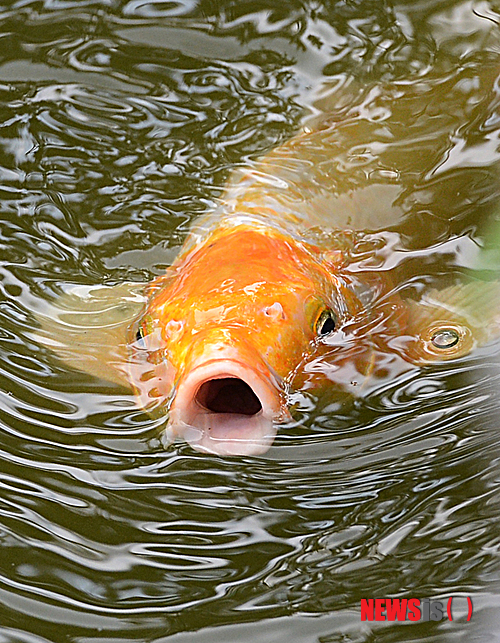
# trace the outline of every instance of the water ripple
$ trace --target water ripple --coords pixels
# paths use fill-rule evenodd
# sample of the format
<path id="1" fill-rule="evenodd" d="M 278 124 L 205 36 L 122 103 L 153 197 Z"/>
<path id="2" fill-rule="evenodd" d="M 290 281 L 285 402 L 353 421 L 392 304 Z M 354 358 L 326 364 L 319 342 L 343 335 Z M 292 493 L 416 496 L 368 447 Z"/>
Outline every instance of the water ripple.
<path id="1" fill-rule="evenodd" d="M 194 218 L 214 205 L 232 168 L 285 141 L 308 115 L 311 124 L 323 108 L 335 114 L 339 141 L 352 140 L 338 160 L 338 171 L 369 173 L 374 156 L 386 154 L 388 175 L 393 157 L 408 187 L 401 200 L 413 221 L 352 249 L 355 262 L 368 269 L 391 268 L 409 294 L 470 269 L 498 198 L 498 37 L 491 28 L 499 13 L 491 3 L 444 2 L 406 3 L 363 2 L 272 5 L 252 2 L 19 0 L 0 6 L 0 345 L 0 641 L 7 643 L 173 641 L 293 640 L 299 642 L 449 640 L 486 627 L 488 613 L 498 608 L 498 468 L 500 444 L 498 433 L 498 342 L 456 362 L 416 370 L 404 363 L 400 346 L 387 347 L 387 367 L 360 397 L 334 388 L 322 397 L 309 389 L 292 394 L 295 414 L 267 455 L 260 458 L 217 458 L 193 452 L 186 444 L 164 447 L 161 437 L 163 421 L 151 419 L 136 407 L 131 393 L 68 368 L 34 340 L 35 314 L 70 285 L 148 281 L 168 267 Z M 457 623 L 361 624 L 360 598 L 393 596 L 444 597 L 474 597 L 474 630 Z M 412 96 L 437 90 L 443 104 L 433 102 L 405 128 Z M 325 359 L 310 370 L 336 377 Z M 370 144 L 352 132 L 363 121 Z M 457 100 L 469 97 L 466 123 Z M 416 157 L 426 159 L 419 174 L 411 169 Z M 379 265 L 366 263 L 375 244 Z"/>

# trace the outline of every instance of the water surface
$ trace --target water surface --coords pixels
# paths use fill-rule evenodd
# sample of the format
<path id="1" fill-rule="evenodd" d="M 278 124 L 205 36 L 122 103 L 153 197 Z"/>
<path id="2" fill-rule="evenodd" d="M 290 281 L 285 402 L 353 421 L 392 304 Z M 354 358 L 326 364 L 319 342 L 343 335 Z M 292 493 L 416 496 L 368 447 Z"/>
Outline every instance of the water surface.
<path id="1" fill-rule="evenodd" d="M 0 290 L 0 636 L 2 643 L 37 643 L 293 641 L 297 643 L 494 640 L 499 605 L 499 344 L 490 344 L 460 361 L 402 372 L 357 401 L 341 404 L 334 395 L 296 394 L 296 416 L 265 457 L 232 459 L 200 454 L 183 444 L 164 448 L 160 424 L 136 408 L 131 394 L 65 366 L 33 339 L 36 310 L 70 285 L 148 281 L 166 270 L 195 218 L 213 206 L 231 169 L 272 149 L 318 115 L 327 88 L 357 83 L 345 104 L 338 98 L 338 114 L 360 104 L 359 119 L 376 121 L 379 102 L 391 113 L 395 130 L 401 110 L 402 158 L 423 157 L 418 173 L 411 161 L 399 169 L 411 195 L 408 217 L 398 230 L 397 270 L 410 290 L 470 271 L 495 219 L 500 190 L 498 181 L 499 139 L 500 7 L 496 1 L 344 2 L 192 1 L 185 2 L 21 0 L 0 7 Z M 361 624 L 360 598 L 393 596 L 445 599 L 458 597 L 454 623 Z M 441 98 L 408 129 L 404 105 L 391 98 L 394 87 L 419 88 L 425 84 Z M 465 596 L 473 597 L 474 620 L 465 623 Z"/>

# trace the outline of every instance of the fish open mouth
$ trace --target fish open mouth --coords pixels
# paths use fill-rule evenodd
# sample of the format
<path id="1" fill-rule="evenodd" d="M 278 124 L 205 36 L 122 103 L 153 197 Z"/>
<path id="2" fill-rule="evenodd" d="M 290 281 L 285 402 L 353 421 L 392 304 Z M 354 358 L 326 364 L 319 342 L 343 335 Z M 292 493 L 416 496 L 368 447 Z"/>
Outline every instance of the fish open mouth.
<path id="1" fill-rule="evenodd" d="M 179 384 L 170 411 L 170 418 L 167 432 L 169 437 L 182 437 L 197 450 L 222 455 L 252 455 L 261 454 L 268 450 L 274 440 L 277 430 L 273 420 L 278 418 L 281 408 L 279 390 L 258 373 L 234 361 L 222 360 L 214 360 L 192 370 Z"/>
<path id="2" fill-rule="evenodd" d="M 201 385 L 196 395 L 196 403 L 210 412 L 214 413 L 233 414 L 237 414 L 245 416 L 254 416 L 262 410 L 262 405 L 259 399 L 248 384 L 239 378 L 233 377 L 227 377 L 208 380 Z"/>

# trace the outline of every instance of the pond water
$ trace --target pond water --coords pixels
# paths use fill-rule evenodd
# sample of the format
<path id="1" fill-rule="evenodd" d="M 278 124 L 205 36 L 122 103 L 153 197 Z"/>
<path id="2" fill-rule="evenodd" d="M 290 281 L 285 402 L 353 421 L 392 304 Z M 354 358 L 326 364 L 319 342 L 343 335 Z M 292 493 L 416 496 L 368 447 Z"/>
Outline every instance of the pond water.
<path id="1" fill-rule="evenodd" d="M 500 628 L 500 443 L 499 342 L 490 344 L 459 360 L 404 372 L 345 407 L 328 398 L 298 395 L 295 421 L 284 427 L 266 456 L 227 458 L 199 453 L 182 443 L 166 448 L 161 439 L 162 422 L 139 411 L 131 393 L 67 367 L 33 339 L 36 311 L 68 285 L 146 282 L 163 273 L 179 249 L 192 220 L 213 206 L 231 169 L 280 145 L 319 113 L 327 87 L 342 87 L 353 77 L 358 88 L 348 100 L 338 98 L 338 111 L 357 107 L 361 121 L 386 91 L 385 110 L 393 111 L 394 149 L 409 131 L 402 157 L 414 159 L 399 169 L 411 192 L 410 215 L 398 230 L 400 278 L 410 284 L 431 283 L 471 270 L 498 211 L 500 146 L 500 4 L 495 0 L 345 1 L 195 0 L 23 0 L 0 4 L 0 339 L 0 643 L 201 642 L 284 642 L 495 641 Z M 361 598 L 414 597 L 445 601 L 454 596 L 453 622 L 361 622 Z M 394 95 L 394 86 L 410 92 L 441 85 L 432 107 L 410 116 Z M 474 614 L 467 623 L 467 595 L 473 600 Z"/>

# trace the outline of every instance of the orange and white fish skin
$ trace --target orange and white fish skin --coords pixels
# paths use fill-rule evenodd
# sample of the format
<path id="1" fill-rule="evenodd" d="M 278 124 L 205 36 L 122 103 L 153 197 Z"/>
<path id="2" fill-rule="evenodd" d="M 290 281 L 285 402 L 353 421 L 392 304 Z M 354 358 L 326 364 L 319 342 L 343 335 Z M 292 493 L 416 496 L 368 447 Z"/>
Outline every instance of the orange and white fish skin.
<path id="1" fill-rule="evenodd" d="M 269 450 L 280 423 L 288 418 L 287 396 L 291 383 L 301 386 L 309 363 L 327 350 L 334 334 L 359 329 L 362 336 L 352 352 L 346 351 L 338 360 L 353 359 L 357 372 L 370 377 L 377 369 L 377 345 L 392 337 L 405 339 L 404 359 L 413 365 L 458 357 L 498 335 L 500 324 L 499 284 L 488 285 L 486 296 L 478 296 L 476 285 L 457 286 L 423 297 L 421 302 L 404 302 L 384 272 L 363 271 L 349 262 L 348 240 L 366 230 L 381 230 L 399 223 L 406 214 L 399 204 L 406 187 L 397 176 L 398 155 L 392 161 L 394 170 L 389 172 L 387 159 L 373 161 L 369 180 L 364 168 L 343 173 L 338 167 L 345 164 L 342 136 L 353 137 L 348 125 L 326 122 L 311 131 L 304 131 L 250 167 L 235 172 L 216 210 L 196 221 L 181 251 L 166 275 L 154 280 L 141 297 L 135 288 L 121 300 L 129 302 L 131 311 L 116 323 L 104 324 L 93 334 L 96 350 L 81 340 L 85 324 L 66 322 L 66 330 L 71 327 L 72 341 L 59 335 L 51 344 L 69 363 L 107 379 L 132 386 L 143 409 L 165 415 L 168 440 L 184 439 L 200 451 L 224 455 L 257 455 Z M 488 316 L 471 315 L 466 303 L 474 292 L 476 303 L 489 302 Z M 357 128 L 360 141 L 381 126 L 375 121 Z M 102 310 L 115 309 L 104 292 Z M 79 343 L 79 356 L 75 357 L 75 338 Z"/>
<path id="2" fill-rule="evenodd" d="M 221 226 L 181 254 L 172 267 L 172 274 L 155 282 L 146 309 L 138 325 L 132 326 L 129 374 L 145 409 L 169 401 L 169 438 L 186 438 L 196 449 L 223 454 L 255 454 L 267 451 L 274 438 L 278 423 L 287 417 L 286 380 L 319 345 L 321 338 L 333 332 L 363 309 L 354 284 L 322 250 L 272 228 L 246 222 L 239 225 Z M 401 318 L 405 315 L 404 306 L 397 302 L 392 305 L 400 308 Z"/>

